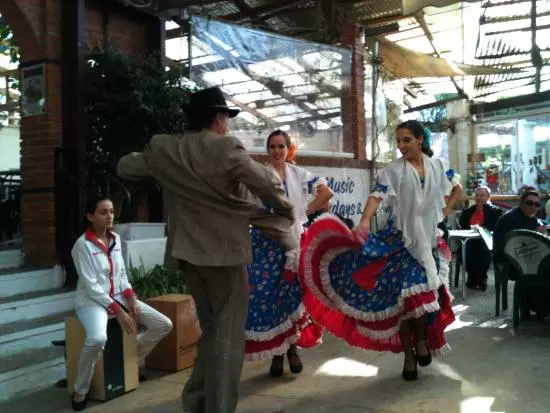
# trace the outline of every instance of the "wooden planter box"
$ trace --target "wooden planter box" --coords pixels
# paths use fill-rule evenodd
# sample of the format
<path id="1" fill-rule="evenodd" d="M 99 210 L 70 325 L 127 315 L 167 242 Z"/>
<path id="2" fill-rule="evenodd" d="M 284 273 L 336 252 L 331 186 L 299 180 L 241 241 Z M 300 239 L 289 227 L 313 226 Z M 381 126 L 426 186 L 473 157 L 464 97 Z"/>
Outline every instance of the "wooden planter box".
<path id="1" fill-rule="evenodd" d="M 198 324 L 193 298 L 189 295 L 173 294 L 156 297 L 147 300 L 147 304 L 154 308 L 169 318 L 173 324 L 173 329 L 164 339 L 160 341 L 146 359 L 146 364 L 147 368 L 155 369 L 164 371 L 175 372 L 183 370 L 193 366 L 197 353 L 197 349 L 196 345 L 201 333 Z"/>

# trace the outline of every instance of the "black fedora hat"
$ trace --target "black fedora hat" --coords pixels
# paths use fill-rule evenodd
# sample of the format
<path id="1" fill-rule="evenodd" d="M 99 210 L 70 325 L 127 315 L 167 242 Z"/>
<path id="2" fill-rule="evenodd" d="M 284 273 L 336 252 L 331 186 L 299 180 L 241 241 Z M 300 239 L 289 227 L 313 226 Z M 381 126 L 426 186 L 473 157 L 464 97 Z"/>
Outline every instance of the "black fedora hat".
<path id="1" fill-rule="evenodd" d="M 189 114 L 196 114 L 206 110 L 219 110 L 227 113 L 230 118 L 237 116 L 240 111 L 239 109 L 231 108 L 228 107 L 222 92 L 218 87 L 211 87 L 196 92 L 191 95 L 189 102 L 183 109 Z"/>

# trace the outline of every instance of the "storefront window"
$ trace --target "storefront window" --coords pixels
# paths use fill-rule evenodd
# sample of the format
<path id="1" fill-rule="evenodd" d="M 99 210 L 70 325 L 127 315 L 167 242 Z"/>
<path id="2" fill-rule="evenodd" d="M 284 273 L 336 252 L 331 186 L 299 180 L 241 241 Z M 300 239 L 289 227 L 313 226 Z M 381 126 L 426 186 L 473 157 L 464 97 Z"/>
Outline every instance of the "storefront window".
<path id="1" fill-rule="evenodd" d="M 479 153 L 484 155 L 476 166 L 469 166 L 469 172 L 468 181 L 471 186 L 486 185 L 490 187 L 493 192 L 502 193 L 514 193 L 517 189 L 517 185 L 515 181 L 512 177 L 514 168 L 512 164 L 512 146 L 517 147 L 516 139 L 517 135 L 517 122 L 513 121 L 505 121 L 478 125 L 478 149 Z"/>
<path id="2" fill-rule="evenodd" d="M 546 192 L 550 190 L 550 115 L 539 115 L 522 118 L 488 123 L 478 125 L 478 152 L 485 155 L 485 160 L 480 162 L 482 175 L 479 184 L 487 185 L 495 192 L 503 194 L 515 194 L 522 185 L 531 185 L 542 191 Z"/>

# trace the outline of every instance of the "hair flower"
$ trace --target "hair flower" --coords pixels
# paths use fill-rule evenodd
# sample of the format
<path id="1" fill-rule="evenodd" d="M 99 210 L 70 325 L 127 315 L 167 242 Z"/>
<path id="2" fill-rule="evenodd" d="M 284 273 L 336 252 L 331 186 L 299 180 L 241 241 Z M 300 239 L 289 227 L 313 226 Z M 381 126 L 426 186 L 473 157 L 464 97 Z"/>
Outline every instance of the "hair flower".
<path id="1" fill-rule="evenodd" d="M 288 149 L 288 153 L 285 161 L 292 162 L 295 160 L 297 148 L 295 143 L 291 143 Z"/>

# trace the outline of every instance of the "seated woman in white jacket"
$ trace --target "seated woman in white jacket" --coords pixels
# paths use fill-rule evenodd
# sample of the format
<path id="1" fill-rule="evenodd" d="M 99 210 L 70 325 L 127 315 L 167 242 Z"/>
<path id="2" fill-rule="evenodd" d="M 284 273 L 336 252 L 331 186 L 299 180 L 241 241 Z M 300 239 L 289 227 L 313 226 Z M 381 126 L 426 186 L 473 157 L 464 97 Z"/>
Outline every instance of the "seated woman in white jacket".
<path id="1" fill-rule="evenodd" d="M 72 402 L 73 409 L 79 411 L 85 408 L 95 365 L 107 341 L 107 324 L 109 315 L 115 316 L 123 330 L 129 333 L 135 332 L 139 323 L 147 329 L 138 336 L 140 367 L 143 363 L 145 358 L 159 341 L 170 332 L 172 325 L 170 319 L 144 303 L 138 300 L 128 280 L 121 252 L 121 241 L 119 235 L 112 231 L 114 213 L 112 201 L 104 196 L 88 200 L 86 207 L 86 218 L 88 227 L 84 234 L 77 239 L 71 253 L 79 278 L 76 292 L 75 305 L 76 314 L 85 329 L 86 339 L 80 357 L 77 376 L 75 381 Z"/>

